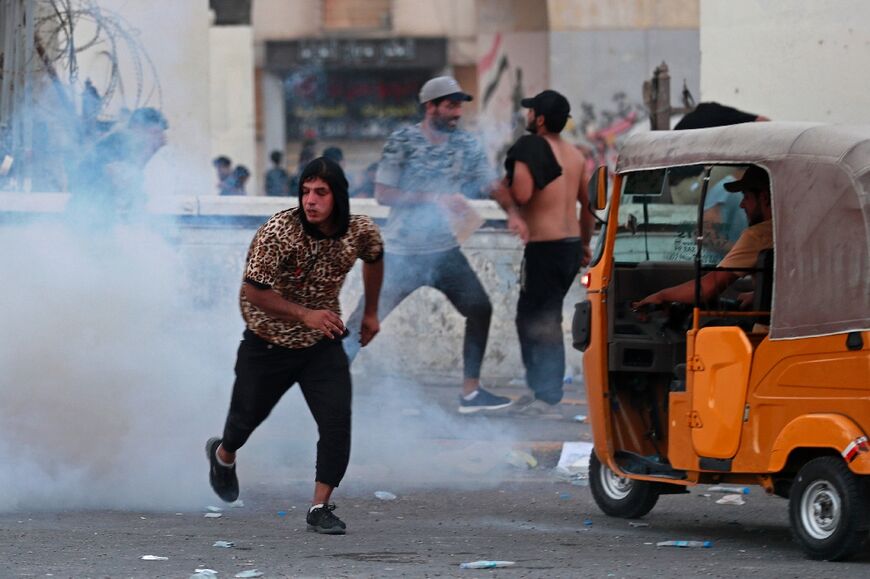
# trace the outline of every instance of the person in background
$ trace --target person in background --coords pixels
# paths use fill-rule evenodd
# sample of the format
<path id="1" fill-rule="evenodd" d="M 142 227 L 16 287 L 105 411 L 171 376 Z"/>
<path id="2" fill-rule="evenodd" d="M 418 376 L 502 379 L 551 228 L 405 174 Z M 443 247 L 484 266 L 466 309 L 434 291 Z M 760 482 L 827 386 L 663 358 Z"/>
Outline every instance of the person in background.
<path id="1" fill-rule="evenodd" d="M 470 214 L 467 197 L 479 198 L 488 197 L 495 180 L 495 174 L 478 139 L 458 127 L 462 114 L 462 104 L 472 99 L 453 77 L 443 76 L 428 80 L 420 89 L 419 100 L 425 111 L 423 122 L 395 130 L 386 141 L 376 175 L 375 194 L 378 203 L 391 207 L 385 229 L 385 283 L 379 310 L 383 319 L 417 288 L 430 287 L 440 290 L 465 319 L 465 332 L 463 348 L 463 382 L 458 411 L 464 414 L 499 410 L 509 407 L 512 402 L 509 398 L 495 395 L 480 386 L 480 373 L 487 343 L 492 311 L 491 303 L 479 279 L 462 251 L 453 225 L 456 217 Z M 356 329 L 364 308 L 361 300 L 348 322 L 352 333 L 345 345 L 352 361 L 359 350 L 361 337 Z"/>
<path id="2" fill-rule="evenodd" d="M 594 228 L 594 216 L 589 208 L 585 157 L 574 145 L 562 139 L 561 134 L 570 116 L 570 103 L 561 93 L 546 89 L 534 97 L 522 99 L 521 104 L 527 109 L 526 128 L 531 134 L 520 137 L 508 151 L 505 163 L 507 175 L 503 185 L 492 194 L 508 214 L 508 225 L 525 243 L 521 272 L 516 324 L 527 383 L 532 392 L 515 403 L 514 412 L 531 415 L 551 413 L 563 397 L 563 380 L 565 368 L 564 338 L 562 328 L 563 301 L 582 266 L 588 265 L 591 257 L 590 242 Z"/>
<path id="3" fill-rule="evenodd" d="M 289 193 L 289 175 L 282 165 L 283 154 L 280 151 L 274 150 L 270 155 L 272 166 L 265 176 L 265 194 L 268 196 L 287 196 Z"/>
<path id="4" fill-rule="evenodd" d="M 716 266 L 720 268 L 728 268 L 723 271 L 713 270 L 701 277 L 700 290 L 702 304 L 710 304 L 731 284 L 754 268 L 760 252 L 773 247 L 772 232 L 772 216 L 769 174 L 761 167 L 756 165 L 750 165 L 739 180 L 724 183 L 724 188 L 730 193 L 742 192 L 740 207 L 744 210 L 749 225 L 742 233 L 725 257 Z M 633 304 L 635 310 L 650 305 L 666 304 L 672 302 L 690 304 L 695 301 L 695 279 L 681 284 L 660 290 Z M 741 306 L 746 307 L 751 303 L 752 291 L 740 296 Z M 745 272 L 738 269 L 743 267 L 748 268 Z"/>
<path id="5" fill-rule="evenodd" d="M 336 146 L 331 146 L 326 148 L 325 148 L 322 154 L 324 157 L 332 160 L 338 164 L 343 167 L 344 165 L 344 155 L 342 149 Z"/>
<path id="6" fill-rule="evenodd" d="M 225 195 L 232 194 L 228 192 L 231 187 L 232 167 L 232 163 L 230 158 L 226 156 L 217 156 L 212 162 L 217 174 L 217 185 L 216 185 L 219 195 Z"/>
<path id="7" fill-rule="evenodd" d="M 236 377 L 222 437 L 210 438 L 206 445 L 210 484 L 217 495 L 227 503 L 237 500 L 239 493 L 235 456 L 258 426 L 266 419 L 285 392 L 297 382 L 319 430 L 313 500 L 305 518 L 310 531 L 327 534 L 345 534 L 346 524 L 334 515 L 335 505 L 330 503 L 331 494 L 343 479 L 349 462 L 351 435 L 351 377 L 347 358 L 340 341 L 347 332 L 341 318 L 339 294 L 347 274 L 358 259 L 363 260 L 364 312 L 359 329 L 364 347 L 379 331 L 377 308 L 383 273 L 383 245 L 379 230 L 369 217 L 350 214 L 347 179 L 339 165 L 323 157 L 313 160 L 301 173 L 301 186 L 298 191 L 299 206 L 276 213 L 257 231 L 248 251 L 239 302 L 246 327 L 235 364 Z"/>
<path id="8" fill-rule="evenodd" d="M 143 215 L 146 202 L 144 169 L 152 158 L 166 143 L 167 120 L 159 110 L 149 107 L 133 110 L 124 127 L 113 131 L 100 139 L 86 155 L 76 170 L 71 181 L 71 196 L 66 212 L 83 224 L 111 224 L 119 220 L 126 221 Z"/>
<path id="9" fill-rule="evenodd" d="M 245 165 L 237 165 L 233 170 L 229 179 L 228 180 L 228 187 L 220 194 L 230 196 L 240 196 L 247 195 L 246 189 L 246 185 L 251 174 Z"/>
<path id="10" fill-rule="evenodd" d="M 378 163 L 376 162 L 370 164 L 366 169 L 362 175 L 359 183 L 352 193 L 352 197 L 357 198 L 373 198 L 375 191 L 375 179 L 378 167 Z"/>

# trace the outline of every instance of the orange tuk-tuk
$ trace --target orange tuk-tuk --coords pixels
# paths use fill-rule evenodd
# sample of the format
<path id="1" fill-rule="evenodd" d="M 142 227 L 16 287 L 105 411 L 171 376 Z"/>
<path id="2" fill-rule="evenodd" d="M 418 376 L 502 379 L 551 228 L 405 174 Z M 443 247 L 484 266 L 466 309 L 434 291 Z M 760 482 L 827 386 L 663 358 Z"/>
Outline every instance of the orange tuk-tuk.
<path id="1" fill-rule="evenodd" d="M 687 131 L 651 132 L 631 137 L 621 149 L 611 184 L 605 167 L 598 168 L 590 183 L 590 204 L 605 217 L 588 275 L 584 276 L 588 298 L 574 308 L 573 346 L 582 351 L 594 450 L 590 463 L 590 486 L 596 503 L 607 515 L 632 518 L 648 514 L 661 494 L 683 493 L 696 484 L 760 485 L 765 491 L 788 498 L 792 534 L 810 558 L 843 560 L 863 549 L 870 530 L 870 175 L 870 126 L 853 127 L 769 122 Z M 749 166 L 763 169 L 769 183 L 768 246 L 758 246 L 753 266 L 721 267 L 748 229 L 741 192 L 731 193 L 727 183 L 741 179 Z M 690 300 L 637 308 L 646 296 L 687 282 L 695 288 Z M 737 281 L 712 298 L 701 290 L 706 275 L 722 275 L 727 269 Z"/>

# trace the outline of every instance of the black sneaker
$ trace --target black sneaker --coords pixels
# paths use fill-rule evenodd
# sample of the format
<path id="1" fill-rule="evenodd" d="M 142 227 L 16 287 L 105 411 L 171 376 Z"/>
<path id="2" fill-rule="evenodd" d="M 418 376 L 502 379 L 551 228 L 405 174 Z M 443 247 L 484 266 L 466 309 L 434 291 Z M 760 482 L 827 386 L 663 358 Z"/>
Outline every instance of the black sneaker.
<path id="1" fill-rule="evenodd" d="M 209 478 L 211 486 L 217 495 L 224 501 L 229 503 L 237 500 L 239 495 L 239 485 L 235 468 L 235 464 L 229 468 L 222 465 L 217 461 L 216 452 L 218 447 L 221 443 L 221 438 L 213 437 L 208 440 L 206 444 L 206 452 L 210 465 Z"/>
<path id="2" fill-rule="evenodd" d="M 337 508 L 333 503 L 327 505 L 321 505 L 309 511 L 306 517 L 307 529 L 318 533 L 336 535 L 346 534 L 346 524 L 331 512 Z"/>
<path id="3" fill-rule="evenodd" d="M 482 411 L 492 411 L 507 408 L 513 403 L 510 398 L 495 395 L 487 391 L 482 388 L 478 387 L 476 396 L 470 400 L 466 400 L 464 396 L 460 396 L 460 403 L 458 411 L 462 414 L 470 414 Z"/>

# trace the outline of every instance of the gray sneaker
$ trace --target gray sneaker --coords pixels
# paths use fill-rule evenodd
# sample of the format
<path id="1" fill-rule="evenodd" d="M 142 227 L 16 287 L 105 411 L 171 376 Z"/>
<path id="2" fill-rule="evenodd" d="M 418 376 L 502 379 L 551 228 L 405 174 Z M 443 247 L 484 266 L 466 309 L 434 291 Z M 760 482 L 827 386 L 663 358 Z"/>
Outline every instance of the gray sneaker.
<path id="1" fill-rule="evenodd" d="M 561 418 L 562 416 L 558 404 L 550 404 L 530 396 L 523 396 L 515 402 L 513 414 L 523 416 L 553 418 Z"/>

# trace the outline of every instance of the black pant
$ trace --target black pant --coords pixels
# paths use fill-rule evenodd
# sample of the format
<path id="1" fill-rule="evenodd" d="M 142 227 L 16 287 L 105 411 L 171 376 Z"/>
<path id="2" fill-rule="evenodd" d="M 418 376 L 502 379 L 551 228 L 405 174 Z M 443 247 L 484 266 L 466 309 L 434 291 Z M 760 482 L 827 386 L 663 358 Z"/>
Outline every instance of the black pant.
<path id="1" fill-rule="evenodd" d="M 577 237 L 562 240 L 528 243 L 525 248 L 522 267 L 516 321 L 527 382 L 537 398 L 551 404 L 557 403 L 562 399 L 565 358 L 562 325 L 562 307 L 564 298 L 579 271 L 582 258 L 582 243 Z"/>
<path id="2" fill-rule="evenodd" d="M 234 452 L 244 445 L 248 438 L 269 414 L 283 395 L 297 381 L 318 428 L 319 436 L 317 447 L 316 481 L 337 487 L 345 474 L 349 460 L 351 435 L 351 383 L 348 361 L 340 341 L 324 340 L 308 348 L 290 349 L 271 344 L 247 329 L 239 348 L 235 369 L 236 377 L 229 411 L 224 430 L 222 445 L 229 452 Z"/>
<path id="3" fill-rule="evenodd" d="M 409 295 L 418 288 L 426 286 L 440 290 L 466 320 L 463 352 L 464 378 L 479 378 L 487 341 L 492 313 L 491 303 L 480 281 L 460 249 L 456 248 L 447 251 L 428 254 L 404 255 L 385 253 L 384 276 L 383 288 L 380 296 L 378 314 L 381 321 Z M 351 363 L 360 349 L 359 338 L 364 306 L 363 296 L 346 324 L 350 334 L 343 343 Z"/>

